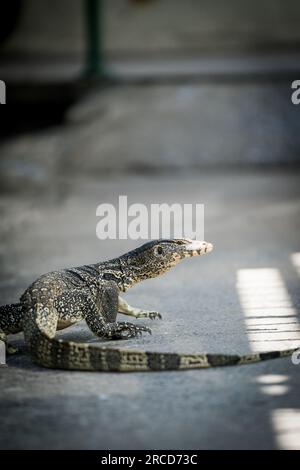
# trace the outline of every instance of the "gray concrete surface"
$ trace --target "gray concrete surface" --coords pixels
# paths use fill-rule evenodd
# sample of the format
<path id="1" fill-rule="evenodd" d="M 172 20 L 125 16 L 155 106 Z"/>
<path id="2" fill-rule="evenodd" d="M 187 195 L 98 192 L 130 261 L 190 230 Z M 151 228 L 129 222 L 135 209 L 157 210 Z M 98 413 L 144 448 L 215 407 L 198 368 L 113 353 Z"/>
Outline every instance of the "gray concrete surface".
<path id="1" fill-rule="evenodd" d="M 300 279 L 289 257 L 300 250 L 299 240 L 300 174 L 296 172 L 263 170 L 216 173 L 201 171 L 193 174 L 144 176 L 117 175 L 104 177 L 77 175 L 58 176 L 43 190 L 35 188 L 26 192 L 21 185 L 18 190 L 3 193 L 0 200 L 1 220 L 1 262 L 0 285 L 1 303 L 15 301 L 26 286 L 40 274 L 49 270 L 86 263 L 115 256 L 136 245 L 133 241 L 99 241 L 95 234 L 97 220 L 95 212 L 99 202 L 115 202 L 119 194 L 127 194 L 131 202 L 201 202 L 205 204 L 205 234 L 216 246 L 211 256 L 187 261 L 162 278 L 145 282 L 128 292 L 127 297 L 134 305 L 160 310 L 164 320 L 151 323 L 154 335 L 122 343 L 123 347 L 137 347 L 155 350 L 245 353 L 256 347 L 237 291 L 237 275 L 240 269 L 272 268 L 279 270 L 289 299 L 288 309 L 293 313 L 294 334 L 288 317 L 280 317 L 280 304 L 268 314 L 267 305 L 262 306 L 259 316 L 269 325 L 264 327 L 264 341 L 259 343 L 262 351 L 297 342 L 294 335 L 299 329 L 297 321 L 300 306 L 299 287 Z M 271 449 L 300 447 L 299 393 L 300 379 L 300 366 L 293 365 L 289 358 L 241 367 L 181 372 L 122 374 L 68 372 L 42 369 L 33 365 L 23 350 L 22 354 L 8 359 L 8 368 L 0 368 L 0 447 L 8 449 L 117 449 L 203 448 L 213 449 L 248 448 Z M 98 343 L 83 323 L 59 335 L 64 338 Z M 278 333 L 275 324 L 278 319 L 289 322 Z M 13 340 L 23 348 L 22 336 Z M 275 302 L 279 287 L 275 287 Z"/>
<path id="2" fill-rule="evenodd" d="M 186 171 L 189 167 L 196 170 L 204 166 L 213 167 L 217 164 L 225 167 L 229 165 L 286 164 L 299 164 L 300 144 L 300 107 L 291 103 L 291 80 L 245 82 L 238 79 L 230 82 L 215 82 L 171 84 L 113 86 L 94 91 L 69 110 L 65 126 L 58 126 L 36 134 L 30 132 L 1 144 L 0 171 L 2 175 L 1 185 L 10 188 L 30 183 L 41 187 L 45 184 L 52 184 L 53 178 L 61 172 L 95 174 L 127 172 L 140 173 L 146 171 Z M 9 86 L 6 97 L 9 103 Z"/>
<path id="3" fill-rule="evenodd" d="M 263 53 L 264 54 L 251 53 L 243 54 L 239 53 L 226 55 L 217 54 L 206 56 L 197 56 L 190 54 L 173 58 L 134 58 L 106 59 L 106 75 L 108 80 L 131 84 L 147 83 L 152 82 L 166 83 L 191 81 L 198 82 L 220 82 L 240 79 L 252 82 L 255 79 L 270 81 L 270 76 L 275 77 L 276 81 L 284 79 L 291 82 L 300 75 L 299 54 L 296 50 L 291 52 Z M 10 60 L 1 59 L 1 77 L 8 85 L 13 84 L 21 87 L 27 84 L 43 85 L 80 82 L 85 75 L 85 64 L 80 60 L 72 58 L 59 58 L 54 61 L 48 58 L 41 60 L 25 58 L 26 59 Z"/>

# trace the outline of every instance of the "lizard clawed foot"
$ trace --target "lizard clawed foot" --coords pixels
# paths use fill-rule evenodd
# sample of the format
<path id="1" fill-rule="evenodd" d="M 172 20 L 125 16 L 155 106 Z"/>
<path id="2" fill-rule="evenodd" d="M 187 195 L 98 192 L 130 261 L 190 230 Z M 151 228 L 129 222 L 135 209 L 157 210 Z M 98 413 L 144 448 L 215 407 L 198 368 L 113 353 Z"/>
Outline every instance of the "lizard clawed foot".
<path id="1" fill-rule="evenodd" d="M 154 311 L 141 311 L 141 312 L 137 314 L 136 318 L 148 318 L 152 320 L 157 319 L 162 319 L 162 315 L 158 312 Z"/>
<path id="2" fill-rule="evenodd" d="M 126 322 L 118 322 L 112 330 L 109 336 L 112 339 L 127 339 L 135 337 L 140 335 L 144 332 L 149 332 L 147 333 L 152 334 L 151 329 L 140 325 L 136 325 L 132 323 Z"/>

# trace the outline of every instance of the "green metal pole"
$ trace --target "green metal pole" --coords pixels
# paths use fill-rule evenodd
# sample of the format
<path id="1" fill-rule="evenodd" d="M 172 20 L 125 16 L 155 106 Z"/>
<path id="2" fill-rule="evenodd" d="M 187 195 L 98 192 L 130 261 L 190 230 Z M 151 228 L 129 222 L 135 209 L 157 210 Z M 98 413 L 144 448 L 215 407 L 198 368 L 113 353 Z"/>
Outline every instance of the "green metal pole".
<path id="1" fill-rule="evenodd" d="M 103 0 L 85 0 L 86 32 L 86 74 L 89 76 L 101 76 L 105 75 L 105 71 L 103 49 Z"/>

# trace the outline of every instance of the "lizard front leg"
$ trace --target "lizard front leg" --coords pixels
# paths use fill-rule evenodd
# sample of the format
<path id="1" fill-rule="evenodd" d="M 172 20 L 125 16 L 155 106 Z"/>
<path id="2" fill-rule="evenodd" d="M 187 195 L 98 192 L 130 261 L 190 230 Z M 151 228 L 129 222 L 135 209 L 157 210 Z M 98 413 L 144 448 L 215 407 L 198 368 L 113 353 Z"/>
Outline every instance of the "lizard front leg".
<path id="1" fill-rule="evenodd" d="M 94 300 L 87 290 L 69 291 L 60 295 L 55 302 L 56 309 L 61 314 L 63 309 L 65 317 L 67 311 L 71 314 L 66 316 L 72 321 L 75 312 L 74 320 L 78 318 L 79 311 L 81 316 L 86 322 L 91 331 L 98 337 L 109 339 L 125 339 L 133 337 L 144 332 L 152 333 L 150 329 L 145 327 L 125 322 L 116 322 L 117 310 L 118 289 L 116 285 L 112 286 L 112 283 L 104 282 L 99 287 L 99 296 Z"/>
<path id="2" fill-rule="evenodd" d="M 99 282 L 98 289 L 97 302 L 100 315 L 109 321 L 106 325 L 106 330 L 104 335 L 106 338 L 117 339 L 125 339 L 137 336 L 143 332 L 147 332 L 151 334 L 151 330 L 146 327 L 127 322 L 116 322 L 116 320 L 118 309 L 119 289 L 116 283 L 112 281 L 106 281 L 102 280 Z"/>
<path id="3" fill-rule="evenodd" d="M 153 319 L 157 318 L 162 319 L 162 317 L 160 313 L 154 311 L 150 311 L 137 308 L 130 306 L 124 299 L 119 296 L 118 299 L 118 311 L 123 314 L 137 318 L 148 318 Z"/>

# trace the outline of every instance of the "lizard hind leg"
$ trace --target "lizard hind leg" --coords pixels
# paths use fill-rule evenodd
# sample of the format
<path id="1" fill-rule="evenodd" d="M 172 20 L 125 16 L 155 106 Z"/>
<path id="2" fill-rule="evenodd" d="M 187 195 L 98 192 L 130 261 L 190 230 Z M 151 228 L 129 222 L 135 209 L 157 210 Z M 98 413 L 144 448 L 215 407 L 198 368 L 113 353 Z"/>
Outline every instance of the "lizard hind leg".
<path id="1" fill-rule="evenodd" d="M 51 362 L 51 356 L 52 352 L 50 347 L 51 343 L 44 343 L 43 338 L 53 339 L 55 335 L 57 327 L 58 313 L 54 306 L 44 306 L 43 304 L 37 303 L 26 312 L 24 323 L 24 331 L 25 341 L 31 355 L 34 360 L 41 359 L 46 364 Z M 45 348 L 45 344 L 48 344 L 47 348 Z"/>

